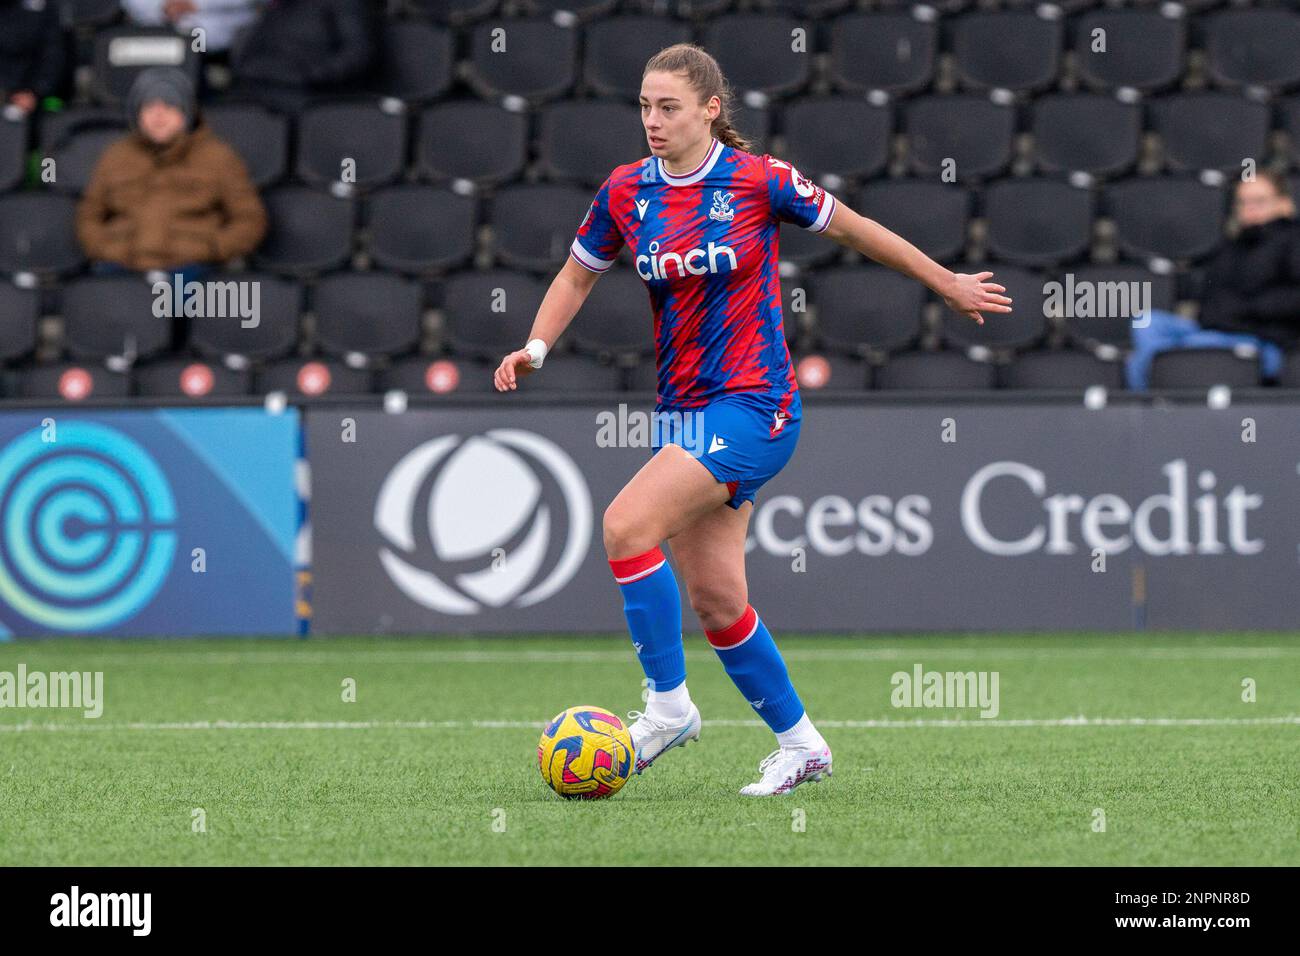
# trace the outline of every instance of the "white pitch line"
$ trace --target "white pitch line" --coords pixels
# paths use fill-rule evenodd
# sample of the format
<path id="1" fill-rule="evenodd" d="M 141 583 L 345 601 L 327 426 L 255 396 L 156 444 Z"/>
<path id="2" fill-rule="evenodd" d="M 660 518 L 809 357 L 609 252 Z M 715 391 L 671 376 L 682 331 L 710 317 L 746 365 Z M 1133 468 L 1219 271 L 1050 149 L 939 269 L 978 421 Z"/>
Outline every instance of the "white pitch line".
<path id="1" fill-rule="evenodd" d="M 77 723 L 63 722 L 0 724 L 0 733 L 80 731 L 143 731 L 276 730 L 363 730 L 386 729 L 410 730 L 463 729 L 541 729 L 546 721 L 473 720 L 417 721 L 222 721 L 109 723 L 88 719 Z M 1300 726 L 1300 715 L 1255 718 L 1089 717 L 1080 715 L 1061 718 L 988 719 L 972 718 L 938 719 L 912 719 L 818 720 L 818 727 L 837 729 L 917 729 L 986 727 L 1017 728 L 1078 727 L 1194 727 L 1217 726 Z M 705 720 L 705 727 L 764 727 L 762 720 Z"/>
<path id="2" fill-rule="evenodd" d="M 103 661 L 121 666 L 149 663 L 219 665 L 267 664 L 271 665 L 446 664 L 613 664 L 634 662 L 635 656 L 630 649 L 595 651 L 472 651 L 440 650 L 401 652 L 346 651 L 330 652 L 307 650 L 300 652 L 187 652 L 180 647 L 165 653 L 116 653 L 97 651 L 76 655 L 76 662 Z M 1112 648 L 1063 647 L 1055 648 L 947 647 L 929 646 L 868 649 L 816 649 L 782 648 L 782 655 L 787 661 L 800 662 L 908 662 L 938 658 L 995 658 L 1001 660 L 1049 660 L 1129 658 L 1151 660 L 1223 660 L 1300 658 L 1300 641 L 1294 647 Z M 38 645 L 0 647 L 0 660 L 26 651 L 25 658 L 38 657 L 43 649 Z M 686 650 L 687 661 L 717 660 L 713 651 Z"/>

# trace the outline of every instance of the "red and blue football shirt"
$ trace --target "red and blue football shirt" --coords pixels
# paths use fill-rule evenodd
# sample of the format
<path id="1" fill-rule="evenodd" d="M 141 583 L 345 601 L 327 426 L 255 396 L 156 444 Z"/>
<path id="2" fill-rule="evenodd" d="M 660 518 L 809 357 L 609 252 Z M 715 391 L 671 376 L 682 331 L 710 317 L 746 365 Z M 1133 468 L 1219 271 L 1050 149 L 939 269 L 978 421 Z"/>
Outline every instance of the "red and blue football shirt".
<path id="1" fill-rule="evenodd" d="M 660 407 L 696 408 L 730 392 L 757 392 L 786 409 L 797 399 L 798 389 L 784 334 L 778 271 L 779 222 L 786 221 L 818 233 L 827 229 L 837 201 L 783 160 L 727 147 L 715 138 L 698 168 L 681 175 L 669 173 L 655 156 L 616 168 L 600 188 L 571 245 L 571 256 L 591 272 L 607 272 L 625 243 L 634 254 L 634 266 L 647 287 L 653 314 Z"/>

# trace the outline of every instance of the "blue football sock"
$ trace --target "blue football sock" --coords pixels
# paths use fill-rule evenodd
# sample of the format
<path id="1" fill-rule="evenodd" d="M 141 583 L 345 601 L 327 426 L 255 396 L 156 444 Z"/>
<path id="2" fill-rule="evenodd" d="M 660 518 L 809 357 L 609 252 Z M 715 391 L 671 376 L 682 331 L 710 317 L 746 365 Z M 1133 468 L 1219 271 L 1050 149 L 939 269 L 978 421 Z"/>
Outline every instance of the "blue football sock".
<path id="1" fill-rule="evenodd" d="M 784 662 L 770 634 L 752 606 L 747 605 L 740 619 L 728 627 L 715 631 L 705 630 L 706 636 L 721 660 L 727 673 L 755 711 L 774 732 L 781 733 L 793 727 L 804 714 L 804 708 L 791 682 Z"/>
<path id="2" fill-rule="evenodd" d="M 682 636 L 682 618 L 680 596 L 675 576 L 661 549 L 657 547 L 632 558 L 610 560 L 611 569 L 622 590 L 625 614 L 633 643 L 651 689 L 660 692 L 671 690 L 684 683 L 686 674 Z"/>

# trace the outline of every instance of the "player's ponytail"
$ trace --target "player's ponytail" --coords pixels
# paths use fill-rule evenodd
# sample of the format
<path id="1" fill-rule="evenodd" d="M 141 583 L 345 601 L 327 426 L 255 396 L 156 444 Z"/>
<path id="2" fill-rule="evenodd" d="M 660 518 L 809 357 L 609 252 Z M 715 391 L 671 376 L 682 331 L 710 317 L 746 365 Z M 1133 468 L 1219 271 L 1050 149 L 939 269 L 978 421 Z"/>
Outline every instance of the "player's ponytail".
<path id="1" fill-rule="evenodd" d="M 689 85 L 696 91 L 701 105 L 716 95 L 722 104 L 719 114 L 712 122 L 711 133 L 724 145 L 747 152 L 754 152 L 754 146 L 732 124 L 734 96 L 716 60 L 700 46 L 688 43 L 679 43 L 665 48 L 649 59 L 642 75 L 657 71 L 685 74 Z"/>

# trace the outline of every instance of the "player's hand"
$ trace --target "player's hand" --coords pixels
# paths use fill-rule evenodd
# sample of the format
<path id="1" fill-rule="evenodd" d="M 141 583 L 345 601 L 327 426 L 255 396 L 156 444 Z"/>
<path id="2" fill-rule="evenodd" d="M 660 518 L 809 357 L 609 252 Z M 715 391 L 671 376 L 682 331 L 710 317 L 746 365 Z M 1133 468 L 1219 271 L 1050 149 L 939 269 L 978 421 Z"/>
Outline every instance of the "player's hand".
<path id="1" fill-rule="evenodd" d="M 987 280 L 994 274 L 987 271 L 976 274 L 964 274 L 954 273 L 948 288 L 943 293 L 944 302 L 953 311 L 966 316 L 982 325 L 984 321 L 983 312 L 1011 313 L 1012 299 L 1002 294 L 1006 291 L 1005 287 Z"/>
<path id="2" fill-rule="evenodd" d="M 532 367 L 530 354 L 523 349 L 507 354 L 494 374 L 494 383 L 497 391 L 516 390 L 518 377 L 530 374 L 537 370 Z"/>

